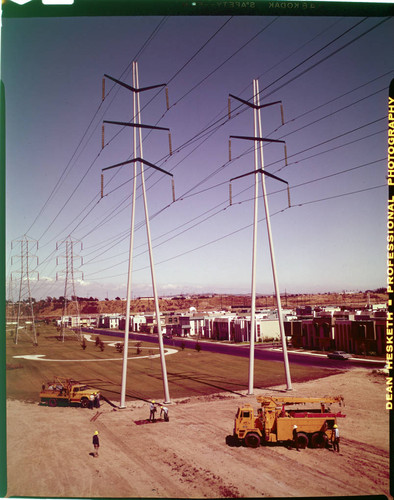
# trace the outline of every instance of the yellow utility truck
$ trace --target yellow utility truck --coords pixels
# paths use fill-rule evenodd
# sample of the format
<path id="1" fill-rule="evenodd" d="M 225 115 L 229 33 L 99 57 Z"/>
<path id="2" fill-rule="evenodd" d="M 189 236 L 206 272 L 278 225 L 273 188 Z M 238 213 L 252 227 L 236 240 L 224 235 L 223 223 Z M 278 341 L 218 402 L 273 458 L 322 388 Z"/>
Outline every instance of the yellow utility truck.
<path id="1" fill-rule="evenodd" d="M 61 406 L 67 406 L 71 404 L 76 404 L 81 406 L 84 408 L 96 406 L 96 407 L 100 405 L 100 394 L 98 390 L 81 383 L 72 379 L 58 377 L 54 377 L 53 381 L 43 384 L 40 394 L 41 403 L 47 404 L 52 407 Z"/>
<path id="2" fill-rule="evenodd" d="M 284 442 L 293 440 L 293 433 L 294 425 L 297 426 L 299 448 L 306 448 L 308 445 L 315 448 L 323 448 L 327 446 L 332 436 L 334 426 L 338 418 L 345 417 L 341 412 L 332 412 L 328 405 L 335 404 L 343 405 L 343 396 L 317 398 L 313 397 L 300 397 L 258 396 L 257 400 L 261 405 L 256 415 L 252 406 L 247 404 L 239 408 L 236 414 L 233 435 L 233 439 L 244 444 L 249 447 L 257 447 L 261 444 Z M 308 405 L 307 410 L 302 407 Z"/>

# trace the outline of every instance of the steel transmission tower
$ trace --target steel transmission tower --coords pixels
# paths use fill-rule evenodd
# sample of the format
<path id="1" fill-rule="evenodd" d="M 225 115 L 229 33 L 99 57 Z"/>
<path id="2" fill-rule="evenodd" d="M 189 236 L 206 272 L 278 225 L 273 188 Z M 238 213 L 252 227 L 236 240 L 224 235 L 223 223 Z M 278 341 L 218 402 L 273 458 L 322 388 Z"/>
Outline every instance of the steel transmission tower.
<path id="1" fill-rule="evenodd" d="M 82 341 L 82 336 L 80 316 L 79 306 L 75 288 L 75 275 L 80 273 L 83 281 L 83 273 L 74 267 L 75 260 L 80 260 L 82 265 L 82 257 L 74 253 L 74 248 L 77 244 L 82 251 L 82 243 L 69 237 L 67 239 L 56 244 L 56 250 L 61 250 L 65 252 L 64 255 L 57 257 L 56 262 L 58 266 L 59 258 L 65 258 L 65 269 L 56 274 L 56 280 L 59 280 L 59 274 L 64 275 L 65 284 L 64 288 L 64 292 L 63 315 L 61 324 L 62 334 L 62 340 L 64 343 L 66 325 L 65 324 L 65 319 L 68 315 L 69 311 L 68 304 L 69 302 L 74 303 L 76 314 L 75 316 L 76 320 L 74 326 L 71 319 L 71 327 L 75 326 L 77 331 L 78 340 Z M 68 300 L 69 296 L 70 294 L 70 300 Z M 71 289 L 71 295 L 69 292 Z"/>
<path id="2" fill-rule="evenodd" d="M 141 88 L 139 86 L 138 63 L 133 61 L 133 70 L 132 75 L 133 85 L 131 86 L 108 75 L 103 75 L 133 93 L 133 122 L 104 121 L 104 123 L 133 127 L 133 159 L 102 169 L 102 172 L 128 164 L 133 164 L 133 184 L 130 241 L 129 250 L 129 261 L 127 286 L 126 319 L 124 342 L 120 408 L 125 408 L 128 351 L 130 318 L 130 310 L 132 279 L 133 250 L 134 242 L 135 208 L 136 195 L 137 163 L 140 167 L 141 183 L 145 215 L 145 221 L 150 262 L 151 276 L 158 332 L 162 376 L 165 402 L 170 404 L 170 398 L 162 333 L 158 294 L 156 284 L 148 211 L 144 172 L 144 165 L 173 177 L 170 173 L 145 160 L 143 156 L 142 129 L 159 130 L 169 130 L 168 128 L 146 125 L 142 125 L 141 120 L 140 93 L 153 89 L 167 86 L 162 84 Z M 101 194 L 103 197 L 103 173 L 101 179 Z M 174 184 L 172 179 L 173 202 L 175 201 Z M 171 155 L 171 136 L 169 132 L 169 146 Z M 102 145 L 104 148 L 104 127 L 103 125 Z M 103 82 L 103 99 L 105 86 Z M 166 92 L 168 110 L 168 95 Z M 139 157 L 137 153 L 139 149 Z"/>
<path id="3" fill-rule="evenodd" d="M 267 230 L 270 250 L 272 271 L 278 310 L 279 327 L 281 337 L 287 386 L 287 390 L 292 390 L 291 379 L 288 360 L 287 349 L 283 320 L 280 294 L 276 271 L 276 267 L 267 195 L 266 193 L 265 176 L 268 176 L 274 179 L 287 184 L 289 201 L 290 207 L 290 196 L 288 182 L 264 170 L 263 142 L 283 143 L 285 148 L 285 159 L 287 165 L 287 154 L 285 141 L 263 138 L 261 117 L 260 110 L 265 107 L 279 104 L 281 105 L 282 125 L 284 122 L 283 113 L 283 109 L 281 101 L 260 105 L 260 96 L 258 80 L 253 80 L 253 103 L 244 100 L 230 94 L 231 97 L 252 108 L 254 112 L 254 137 L 238 136 L 230 136 L 230 140 L 232 138 L 254 141 L 254 169 L 253 171 L 234 178 L 230 180 L 230 204 L 231 202 L 231 181 L 250 175 L 254 175 L 255 180 L 254 189 L 254 217 L 252 267 L 252 276 L 251 293 L 252 297 L 251 312 L 250 349 L 249 376 L 249 394 L 253 394 L 254 368 L 254 346 L 256 326 L 255 316 L 256 310 L 256 264 L 257 242 L 258 200 L 258 174 L 261 174 L 261 180 L 266 219 Z M 229 115 L 230 113 L 230 103 L 229 105 Z M 231 141 L 229 150 L 231 151 Z"/>
<path id="4" fill-rule="evenodd" d="M 38 247 L 38 240 L 29 239 L 25 236 L 20 240 L 14 240 L 11 244 L 12 249 L 15 243 L 20 245 L 20 255 L 14 256 L 20 260 L 20 271 L 16 271 L 15 274 L 20 274 L 19 287 L 19 293 L 15 334 L 13 339 L 16 345 L 18 342 L 19 330 L 22 317 L 26 315 L 26 307 L 22 312 L 22 303 L 27 301 L 27 306 L 28 306 L 30 322 L 25 318 L 25 323 L 24 330 L 26 331 L 29 323 L 29 329 L 32 331 L 33 345 L 38 345 L 33 306 L 31 294 L 30 283 L 31 275 L 35 274 L 38 280 L 39 276 L 37 271 L 31 269 L 30 263 L 31 259 L 36 259 L 36 267 L 38 264 L 38 256 L 29 254 L 31 248 L 33 245 L 37 251 Z M 13 264 L 13 256 L 10 263 Z M 13 278 L 11 272 L 11 281 Z"/>
<path id="5" fill-rule="evenodd" d="M 7 321 L 11 321 L 11 324 L 16 322 L 16 312 L 14 298 L 14 289 L 13 285 L 12 274 L 10 274 L 10 278 L 8 281 L 8 288 L 6 314 Z M 11 331 L 10 335 L 13 335 L 13 332 Z"/>

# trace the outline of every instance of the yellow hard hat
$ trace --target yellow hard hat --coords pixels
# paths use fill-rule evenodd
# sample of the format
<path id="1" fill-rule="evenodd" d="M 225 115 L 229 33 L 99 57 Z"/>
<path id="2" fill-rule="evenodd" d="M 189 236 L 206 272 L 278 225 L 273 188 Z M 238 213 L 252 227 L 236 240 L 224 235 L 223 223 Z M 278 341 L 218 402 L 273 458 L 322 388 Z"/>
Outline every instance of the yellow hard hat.
<path id="1" fill-rule="evenodd" d="M 155 403 L 155 400 L 152 400 L 152 403 Z"/>
<path id="2" fill-rule="evenodd" d="M 96 430 L 94 434 L 97 435 L 98 435 L 98 431 Z"/>
<path id="3" fill-rule="evenodd" d="M 338 428 L 338 426 L 336 424 L 332 427 L 334 428 Z"/>

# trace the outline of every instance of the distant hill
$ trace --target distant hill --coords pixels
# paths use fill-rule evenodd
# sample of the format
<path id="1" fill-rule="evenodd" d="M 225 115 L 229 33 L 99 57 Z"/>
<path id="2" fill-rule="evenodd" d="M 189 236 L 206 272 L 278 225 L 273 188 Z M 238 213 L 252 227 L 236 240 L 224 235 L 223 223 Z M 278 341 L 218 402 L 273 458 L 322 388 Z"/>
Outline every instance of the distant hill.
<path id="1" fill-rule="evenodd" d="M 292 309 L 309 305 L 314 307 L 323 306 L 332 306 L 348 308 L 364 308 L 368 305 L 387 303 L 388 297 L 387 293 L 370 291 L 372 292 L 346 293 L 300 294 L 281 295 L 282 309 Z M 192 306 L 198 312 L 221 310 L 236 310 L 241 308 L 250 309 L 250 295 L 197 295 L 184 297 L 164 298 L 159 300 L 160 312 L 182 312 L 189 311 Z M 82 299 L 78 299 L 78 307 L 81 315 L 92 315 L 117 313 L 126 314 L 126 301 L 121 299 L 115 300 Z M 51 298 L 51 300 L 42 300 L 34 303 L 34 314 L 39 318 L 59 318 L 63 312 L 63 303 L 62 298 Z M 143 313 L 154 312 L 154 298 L 140 298 L 131 301 L 130 312 L 135 313 Z M 256 300 L 256 307 L 274 309 L 276 308 L 276 297 L 272 296 L 258 296 Z M 71 315 L 77 313 L 75 301 L 67 301 L 67 312 Z M 7 304 L 7 317 L 11 318 L 16 316 L 16 306 Z M 24 315 L 29 316 L 28 304 L 23 304 Z"/>

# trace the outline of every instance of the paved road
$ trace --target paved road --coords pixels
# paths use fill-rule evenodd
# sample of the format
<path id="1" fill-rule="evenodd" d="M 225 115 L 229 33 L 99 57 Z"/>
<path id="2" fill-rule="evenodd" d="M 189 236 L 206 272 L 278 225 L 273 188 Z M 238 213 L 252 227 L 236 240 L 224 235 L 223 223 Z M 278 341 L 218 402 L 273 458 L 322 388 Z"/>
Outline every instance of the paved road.
<path id="1" fill-rule="evenodd" d="M 342 369 L 349 369 L 357 367 L 367 367 L 372 369 L 381 368 L 385 365 L 385 361 L 372 361 L 355 358 L 346 361 L 329 359 L 326 355 L 311 353 L 296 352 L 288 351 L 289 362 L 295 364 L 324 367 Z M 213 352 L 230 355 L 249 357 L 249 345 L 242 345 L 226 344 L 222 342 L 207 342 L 200 340 L 201 349 L 205 351 Z M 255 343 L 255 359 L 275 361 L 283 362 L 283 355 L 281 349 L 260 345 Z M 194 349 L 196 344 L 196 339 L 181 338 L 177 337 L 172 339 L 163 339 L 164 345 L 171 347 L 181 347 L 182 342 L 188 348 Z M 128 337 L 132 340 L 136 340 L 154 343 L 158 343 L 158 337 L 154 335 L 138 333 L 130 333 Z M 123 335 L 121 332 L 101 329 L 82 329 L 86 332 L 93 334 L 105 334 L 123 339 Z"/>

